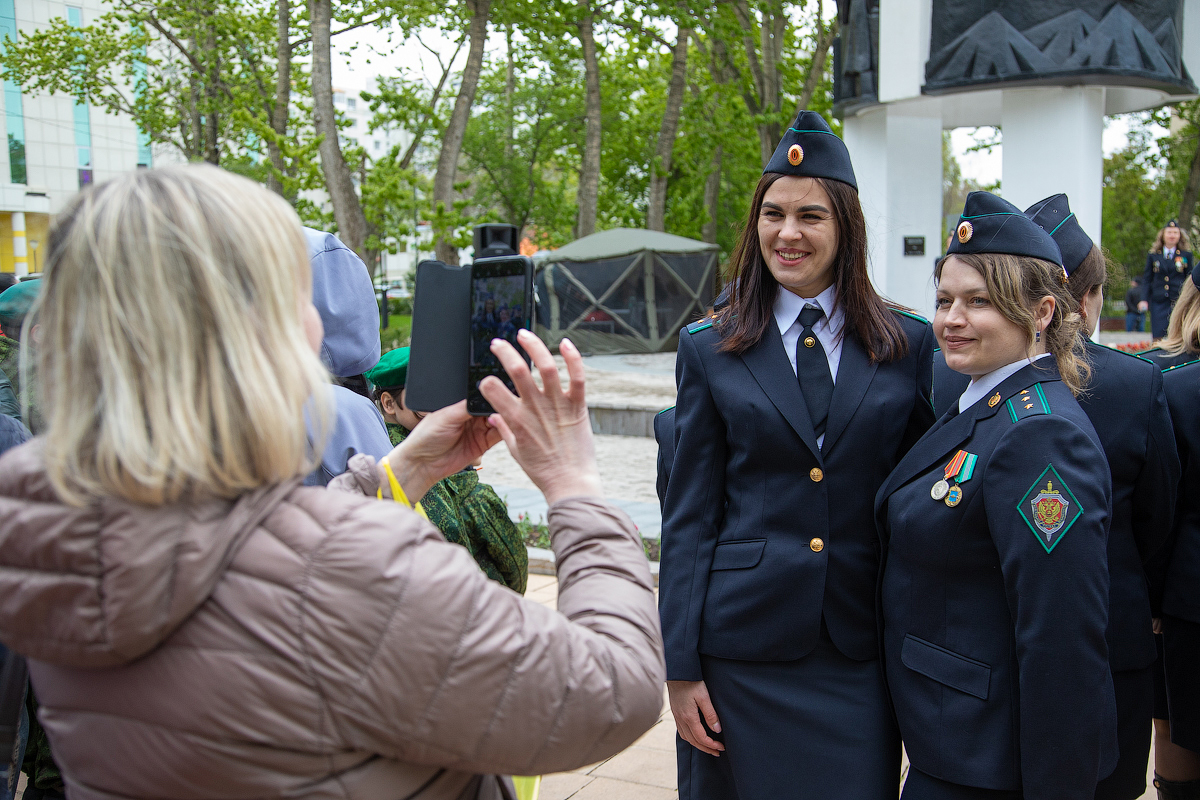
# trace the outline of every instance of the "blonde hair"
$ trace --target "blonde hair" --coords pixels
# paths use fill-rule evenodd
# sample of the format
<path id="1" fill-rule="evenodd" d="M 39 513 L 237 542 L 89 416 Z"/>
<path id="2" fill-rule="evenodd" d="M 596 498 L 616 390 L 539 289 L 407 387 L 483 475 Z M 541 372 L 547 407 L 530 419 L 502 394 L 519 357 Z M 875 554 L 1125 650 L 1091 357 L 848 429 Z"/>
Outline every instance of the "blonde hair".
<path id="1" fill-rule="evenodd" d="M 1063 382 L 1076 395 L 1083 391 L 1091 375 L 1084 344 L 1082 316 L 1078 312 L 1078 303 L 1071 294 L 1063 267 L 1038 258 L 996 253 L 963 254 L 957 253 L 942 259 L 936 267 L 935 278 L 940 282 L 943 266 L 952 257 L 979 272 L 985 280 L 991 304 L 1007 319 L 1025 332 L 1027 353 L 1032 356 L 1036 327 L 1035 307 L 1048 295 L 1055 300 L 1053 317 L 1041 336 L 1047 351 L 1054 356 Z"/>
<path id="2" fill-rule="evenodd" d="M 1185 281 L 1179 297 L 1170 315 L 1167 336 L 1157 345 L 1171 355 L 1181 355 L 1185 353 L 1200 354 L 1200 291 L 1192 280 Z"/>
<path id="3" fill-rule="evenodd" d="M 311 275 L 306 243 L 297 216 L 281 198 L 250 181 L 205 164 L 130 172 L 79 193 L 60 214 L 49 236 L 43 291 L 37 306 L 37 375 L 46 427 L 44 451 L 48 477 L 63 500 L 79 506 L 96 496 L 113 496 L 150 507 L 202 497 L 232 498 L 252 489 L 305 474 L 315 466 L 328 424 L 327 372 L 307 342 L 300 312 L 311 296 Z M 309 444 L 305 414 L 312 418 L 317 446 Z"/>
<path id="4" fill-rule="evenodd" d="M 1157 234 L 1151 252 L 1162 253 L 1165 247 L 1164 236 L 1167 227 L 1162 227 Z M 1179 250 L 1190 250 L 1189 237 L 1186 230 L 1179 226 L 1180 237 L 1175 247 Z"/>

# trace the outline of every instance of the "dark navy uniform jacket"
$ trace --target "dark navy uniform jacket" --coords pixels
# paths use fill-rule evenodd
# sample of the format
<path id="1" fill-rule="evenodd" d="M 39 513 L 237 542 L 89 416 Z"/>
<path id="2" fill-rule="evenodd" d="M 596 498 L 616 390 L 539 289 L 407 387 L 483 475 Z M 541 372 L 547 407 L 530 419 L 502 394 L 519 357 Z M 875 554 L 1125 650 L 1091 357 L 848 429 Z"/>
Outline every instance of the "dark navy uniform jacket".
<path id="1" fill-rule="evenodd" d="M 656 491 L 660 501 L 660 510 L 665 510 L 666 497 L 671 468 L 674 460 L 674 442 L 675 408 L 671 407 L 660 412 L 654 417 L 653 424 L 654 435 L 659 448 L 657 463 Z"/>
<path id="2" fill-rule="evenodd" d="M 1180 471 L 1171 420 L 1162 386 L 1162 374 L 1153 363 L 1091 342 L 1086 350 L 1093 369 L 1091 381 L 1078 401 L 1096 429 L 1110 467 L 1112 482 L 1112 509 L 1108 545 L 1108 560 L 1111 579 L 1108 641 L 1113 671 L 1141 669 L 1150 666 L 1157 656 L 1151 626 L 1151 597 L 1144 567 L 1169 539 Z M 1161 592 L 1161 586 L 1155 586 L 1155 597 Z"/>
<path id="3" fill-rule="evenodd" d="M 935 350 L 933 358 L 933 402 L 936 414 L 939 419 L 948 411 L 957 407 L 959 399 L 970 383 L 970 377 L 962 373 L 956 372 L 947 366 L 943 351 L 939 348 Z"/>
<path id="4" fill-rule="evenodd" d="M 1166 541 L 1171 527 L 1179 469 L 1170 419 L 1157 368 L 1145 360 L 1090 342 L 1086 349 L 1093 368 L 1091 383 L 1078 401 L 1094 426 L 1112 471 L 1112 512 L 1108 548 L 1111 586 L 1109 642 L 1111 667 L 1115 671 L 1140 669 L 1150 666 L 1156 657 L 1153 635 L 1150 628 L 1151 596 L 1161 597 L 1161 584 L 1150 593 L 1144 566 Z M 955 406 L 970 378 L 948 368 L 940 350 L 934 361 L 934 404 L 940 415 Z"/>
<path id="5" fill-rule="evenodd" d="M 718 352 L 719 332 L 708 320 L 692 324 L 680 336 L 677 364 L 678 397 L 675 412 L 675 451 L 663 517 L 660 595 L 668 680 L 702 680 L 700 654 L 753 661 L 797 660 L 817 645 L 823 617 L 833 642 L 844 655 L 862 661 L 878 654 L 875 601 L 879 554 L 872 513 L 874 493 L 900 458 L 934 421 L 930 394 L 933 335 L 928 322 L 897 314 L 910 345 L 906 358 L 874 365 L 850 330 L 844 339 L 823 446 L 819 448 L 801 390 L 773 318 L 762 341 L 742 355 Z"/>
<path id="6" fill-rule="evenodd" d="M 1166 371 L 1163 375 L 1166 395 L 1172 417 L 1176 439 L 1183 469 L 1176 516 L 1174 549 L 1170 557 L 1163 600 L 1163 611 L 1167 614 L 1200 624 L 1200 489 L 1200 371 L 1200 361 Z"/>
<path id="7" fill-rule="evenodd" d="M 1138 354 L 1143 358 L 1149 360 L 1156 365 L 1163 371 L 1190 363 L 1197 360 L 1196 354 L 1187 351 L 1173 355 L 1159 347 L 1155 347 Z"/>
<path id="8" fill-rule="evenodd" d="M 1106 642 L 1109 584 L 1106 551 L 1110 506 L 1109 470 L 1092 424 L 1061 381 L 1052 359 L 1043 359 L 1012 375 L 987 397 L 961 413 L 944 417 L 904 458 L 878 494 L 877 515 L 886 552 L 881 587 L 886 676 L 911 765 L 944 781 L 998 790 L 1021 790 L 1025 798 L 1092 798 L 1097 781 L 1112 771 L 1117 758 L 1116 714 Z M 930 490 L 960 448 L 979 457 L 957 506 L 932 499 Z"/>
<path id="9" fill-rule="evenodd" d="M 1195 264 L 1193 252 L 1185 250 L 1176 250 L 1171 258 L 1160 252 L 1150 252 L 1147 256 L 1144 275 L 1145 296 L 1149 302 L 1170 303 L 1177 301 L 1185 281 L 1189 279 L 1191 271 Z"/>

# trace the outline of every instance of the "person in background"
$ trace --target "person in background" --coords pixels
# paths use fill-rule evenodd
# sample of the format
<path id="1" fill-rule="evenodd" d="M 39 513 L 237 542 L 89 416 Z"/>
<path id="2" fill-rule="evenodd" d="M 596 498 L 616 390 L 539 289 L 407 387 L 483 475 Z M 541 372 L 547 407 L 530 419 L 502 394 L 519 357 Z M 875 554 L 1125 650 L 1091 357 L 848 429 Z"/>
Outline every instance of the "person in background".
<path id="1" fill-rule="evenodd" d="M 1165 338 L 1161 339 L 1156 346 L 1141 353 L 1143 357 L 1151 360 L 1164 370 L 1185 364 L 1200 358 L 1200 273 L 1193 269 L 1189 280 L 1185 281 L 1179 295 L 1179 299 L 1171 313 L 1170 321 Z"/>
<path id="2" fill-rule="evenodd" d="M 1155 784 L 1160 800 L 1200 800 L 1200 364 L 1195 362 L 1167 370 L 1163 375 L 1167 400 L 1174 425 L 1175 437 L 1183 467 L 1172 547 L 1164 566 L 1166 580 L 1163 594 L 1161 623 L 1164 675 L 1161 713 L 1155 721 Z"/>
<path id="3" fill-rule="evenodd" d="M 1107 557 L 1112 482 L 1096 430 L 1074 398 L 1089 379 L 1076 304 L 1067 289 L 1059 247 L 1050 236 L 1010 203 L 984 191 L 969 194 L 950 251 L 935 274 L 937 293 L 934 327 L 949 367 L 973 378 L 957 404 L 915 444 L 886 480 L 874 503 L 884 555 L 879 594 L 886 677 L 910 765 L 903 800 L 1093 800 L 1098 781 L 1111 773 L 1117 762 L 1116 710 L 1106 640 L 1110 584 Z"/>
<path id="4" fill-rule="evenodd" d="M 520 395 L 489 375 L 480 390 L 498 412 L 487 418 L 469 416 L 464 401 L 435 413 L 381 461 L 359 453 L 329 488 L 299 486 L 317 458 L 303 414 L 320 430 L 329 418 L 320 316 L 311 303 L 310 266 L 300 222 L 286 201 L 253 182 L 206 164 L 125 172 L 76 195 L 58 214 L 48 237 L 37 376 L 46 404 L 46 433 L 0 456 L 0 640 L 27 657 L 46 729 L 73 799 L 320 797 L 499 800 L 513 791 L 507 776 L 565 771 L 601 761 L 629 746 L 659 720 L 665 671 L 650 572 L 635 526 L 618 507 L 603 500 L 586 405 L 582 357 L 567 339 L 559 346 L 571 380 L 564 392 L 551 354 L 533 333 L 521 332 L 521 345 L 547 380 L 539 388 L 520 354 L 506 342 L 492 346 Z M 501 439 L 546 498 L 559 578 L 558 609 L 546 608 L 488 580 L 462 548 L 450 545 L 407 501 L 472 462 Z"/>
<path id="5" fill-rule="evenodd" d="M 0 753 L 7 753 L 8 762 L 0 762 L 0 800 L 11 800 L 15 796 L 29 736 L 29 716 L 26 706 L 28 691 L 28 671 L 22 656 L 0 643 L 0 727 L 4 732 L 4 747 L 0 747 Z M 28 440 L 32 435 L 18 420 L 0 412 L 0 455 Z M 33 798 L 32 783 L 26 790 L 26 796 Z M 11 730 L 11 740 L 7 736 Z"/>
<path id="6" fill-rule="evenodd" d="M 320 348 L 321 360 L 336 380 L 331 388 L 336 415 L 324 447 L 320 466 L 305 481 L 307 485 L 327 485 L 332 478 L 345 472 L 350 458 L 361 452 L 382 459 L 391 449 L 384 420 L 365 392 L 364 373 L 378 362 L 380 356 L 379 317 L 374 290 L 366 265 L 333 234 L 304 228 L 312 272 L 313 302 L 321 318 L 324 334 Z"/>
<path id="7" fill-rule="evenodd" d="M 0 293 L 0 370 L 12 392 L 12 397 L 18 404 L 16 416 L 35 433 L 41 432 L 36 392 L 27 392 L 30 405 L 28 419 L 20 416 L 21 390 L 22 385 L 20 361 L 23 342 L 25 320 L 36 301 L 43 283 L 41 279 L 34 279 L 14 284 Z M 0 392 L 0 403 L 4 402 L 3 392 Z"/>
<path id="8" fill-rule="evenodd" d="M 1161 339 L 1168 334 L 1168 321 L 1175 303 L 1180 299 L 1182 290 L 1195 265 L 1193 255 L 1189 248 L 1188 236 L 1179 226 L 1176 220 L 1170 220 L 1165 227 L 1158 232 L 1153 246 L 1147 256 L 1143 280 L 1145 297 L 1138 307 L 1140 311 L 1150 310 L 1153 339 Z"/>
<path id="9" fill-rule="evenodd" d="M 1124 301 L 1126 311 L 1125 328 L 1126 332 L 1144 332 L 1145 313 L 1140 310 L 1144 299 L 1144 293 L 1138 275 L 1130 278 Z"/>
<path id="10" fill-rule="evenodd" d="M 480 482 L 475 464 L 434 484 L 419 501 L 427 517 L 443 534 L 449 542 L 465 547 L 488 577 L 519 593 L 524 593 L 528 578 L 528 555 L 523 536 L 509 517 L 507 506 L 489 485 Z M 384 415 L 392 446 L 401 444 L 426 415 L 406 408 L 404 400 L 410 349 L 402 346 L 385 353 L 377 365 L 366 373 L 366 378 L 376 386 L 375 395 Z"/>
<path id="11" fill-rule="evenodd" d="M 1117 708 L 1120 757 L 1116 770 L 1097 785 L 1096 800 L 1135 800 L 1144 794 L 1154 712 L 1154 663 L 1158 656 L 1152 626 L 1163 584 L 1154 571 L 1145 568 L 1168 540 L 1173 521 L 1180 467 L 1160 370 L 1151 362 L 1090 341 L 1099 325 L 1108 266 L 1105 255 L 1080 226 L 1064 194 L 1057 194 L 1030 207 L 1025 213 L 1054 239 L 1060 248 L 1075 309 L 1083 318 L 1082 336 L 1092 375 L 1086 392 L 1076 398 L 1093 425 L 1104 450 L 1112 481 L 1112 509 L 1107 547 L 1110 584 L 1107 639 Z"/>

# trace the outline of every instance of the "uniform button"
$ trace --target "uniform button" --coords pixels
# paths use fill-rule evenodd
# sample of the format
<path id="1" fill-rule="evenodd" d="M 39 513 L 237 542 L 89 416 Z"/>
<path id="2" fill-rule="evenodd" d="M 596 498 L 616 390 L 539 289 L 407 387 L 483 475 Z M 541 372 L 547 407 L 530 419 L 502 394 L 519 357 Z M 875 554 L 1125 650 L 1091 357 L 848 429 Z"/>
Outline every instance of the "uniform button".
<path id="1" fill-rule="evenodd" d="M 823 479 L 823 471 L 819 468 L 815 467 L 810 470 L 810 479 L 814 482 L 821 482 Z"/>
<path id="2" fill-rule="evenodd" d="M 809 545 L 812 551 L 817 552 L 821 552 L 824 547 L 824 543 L 822 539 L 814 537 L 810 541 Z"/>

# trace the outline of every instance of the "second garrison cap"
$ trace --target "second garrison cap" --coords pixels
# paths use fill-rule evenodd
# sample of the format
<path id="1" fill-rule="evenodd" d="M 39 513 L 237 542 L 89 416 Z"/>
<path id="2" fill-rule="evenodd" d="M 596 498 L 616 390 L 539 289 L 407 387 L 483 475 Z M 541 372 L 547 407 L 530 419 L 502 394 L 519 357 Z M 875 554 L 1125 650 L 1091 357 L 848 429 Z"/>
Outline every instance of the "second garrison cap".
<path id="1" fill-rule="evenodd" d="M 41 278 L 19 282 L 0 293 L 0 318 L 12 320 L 20 320 L 27 314 L 37 297 L 42 285 Z"/>
<path id="2" fill-rule="evenodd" d="M 1093 242 L 1080 226 L 1076 217 L 1069 207 L 1068 199 L 1065 194 L 1059 193 L 1038 202 L 1026 210 L 1025 214 L 1050 235 L 1059 247 L 1062 258 L 1062 264 L 1068 276 L 1074 273 L 1091 251 Z"/>
<path id="3" fill-rule="evenodd" d="M 410 347 L 399 347 L 384 353 L 373 368 L 363 374 L 373 385 L 386 389 L 405 386 L 410 353 Z"/>
<path id="4" fill-rule="evenodd" d="M 1049 261 L 1061 267 L 1063 263 L 1060 249 L 1054 239 L 1035 222 L 1006 200 L 983 190 L 969 193 L 946 255 L 962 254 L 995 253 L 1031 257 Z"/>
<path id="5" fill-rule="evenodd" d="M 834 179 L 847 184 L 857 190 L 857 185 L 848 150 L 842 140 L 834 134 L 820 113 L 805 110 L 799 113 L 796 119 L 784 134 L 772 157 L 763 172 L 805 177 Z"/>

